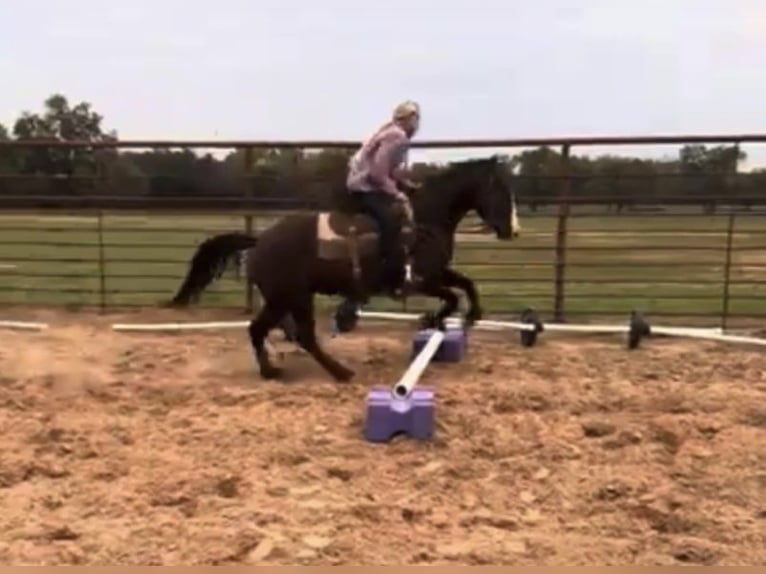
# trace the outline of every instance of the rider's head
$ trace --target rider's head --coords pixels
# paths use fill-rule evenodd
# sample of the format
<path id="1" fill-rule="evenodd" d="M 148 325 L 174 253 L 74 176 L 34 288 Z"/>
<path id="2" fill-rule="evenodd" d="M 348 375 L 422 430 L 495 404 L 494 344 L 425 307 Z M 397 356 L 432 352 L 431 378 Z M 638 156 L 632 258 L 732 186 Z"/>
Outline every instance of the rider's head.
<path id="1" fill-rule="evenodd" d="M 393 115 L 393 121 L 405 130 L 409 137 L 413 137 L 419 128 L 420 120 L 420 105 L 413 101 L 409 100 L 398 105 L 395 109 Z"/>

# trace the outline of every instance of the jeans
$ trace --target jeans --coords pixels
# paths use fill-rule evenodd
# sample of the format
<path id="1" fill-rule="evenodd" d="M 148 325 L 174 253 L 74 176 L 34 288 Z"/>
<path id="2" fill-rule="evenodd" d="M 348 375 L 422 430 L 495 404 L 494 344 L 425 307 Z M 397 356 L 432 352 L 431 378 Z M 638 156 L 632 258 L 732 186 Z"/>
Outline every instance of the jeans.
<path id="1" fill-rule="evenodd" d="M 401 230 L 395 214 L 391 212 L 392 205 L 395 200 L 390 194 L 382 191 L 375 191 L 361 192 L 352 190 L 361 211 L 367 214 L 375 220 L 379 229 L 379 248 L 384 270 L 384 277 L 391 281 L 398 281 L 403 272 L 404 258 L 399 241 Z"/>

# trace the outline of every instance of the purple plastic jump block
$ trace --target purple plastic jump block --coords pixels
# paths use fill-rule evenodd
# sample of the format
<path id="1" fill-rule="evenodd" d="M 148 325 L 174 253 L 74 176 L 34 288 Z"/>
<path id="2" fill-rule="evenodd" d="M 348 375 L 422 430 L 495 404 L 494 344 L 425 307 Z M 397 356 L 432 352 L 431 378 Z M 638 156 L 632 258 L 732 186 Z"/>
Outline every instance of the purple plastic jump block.
<path id="1" fill-rule="evenodd" d="M 432 362 L 453 363 L 461 362 L 465 354 L 467 345 L 467 339 L 465 331 L 459 328 L 448 328 L 445 332 L 445 337 L 432 359 Z M 411 358 L 416 357 L 421 350 L 427 343 L 434 332 L 434 329 L 428 329 L 417 331 L 413 338 Z"/>
<path id="2" fill-rule="evenodd" d="M 365 438 L 370 442 L 388 442 L 394 435 L 402 433 L 416 440 L 428 440 L 433 436 L 434 428 L 434 393 L 431 388 L 415 387 L 407 398 L 400 399 L 393 396 L 390 387 L 377 386 L 372 388 L 368 395 L 365 429 Z"/>

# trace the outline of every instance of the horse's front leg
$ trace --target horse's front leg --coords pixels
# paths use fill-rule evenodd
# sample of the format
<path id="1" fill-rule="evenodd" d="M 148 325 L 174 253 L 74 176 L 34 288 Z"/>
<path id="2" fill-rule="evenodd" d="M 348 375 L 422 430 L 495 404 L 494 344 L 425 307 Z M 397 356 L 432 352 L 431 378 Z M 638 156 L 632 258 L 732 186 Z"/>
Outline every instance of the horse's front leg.
<path id="1" fill-rule="evenodd" d="M 446 329 L 446 319 L 458 310 L 459 300 L 456 294 L 439 281 L 428 280 L 419 285 L 418 292 L 426 296 L 440 298 L 443 302 L 442 307 L 436 313 L 430 312 L 426 313 L 423 318 L 423 322 L 424 326 L 444 330 Z"/>
<path id="2" fill-rule="evenodd" d="M 447 268 L 442 275 L 444 285 L 453 288 L 458 288 L 464 291 L 469 302 L 469 307 L 465 318 L 467 326 L 471 326 L 483 318 L 483 312 L 479 300 L 479 295 L 474 283 L 470 278 L 452 269 Z"/>

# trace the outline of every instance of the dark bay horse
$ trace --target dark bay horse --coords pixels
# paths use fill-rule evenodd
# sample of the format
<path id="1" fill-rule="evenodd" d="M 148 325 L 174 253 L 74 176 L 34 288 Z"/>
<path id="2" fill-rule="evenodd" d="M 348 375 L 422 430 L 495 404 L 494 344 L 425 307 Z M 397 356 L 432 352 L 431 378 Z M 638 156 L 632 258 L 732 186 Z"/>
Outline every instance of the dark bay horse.
<path id="1" fill-rule="evenodd" d="M 378 259 L 376 224 L 366 216 L 353 213 L 342 203 L 334 212 L 294 214 L 285 217 L 256 237 L 241 233 L 225 233 L 209 238 L 198 247 L 184 281 L 171 303 L 177 306 L 189 305 L 218 276 L 222 267 L 238 252 L 245 250 L 247 281 L 259 289 L 264 304 L 250 324 L 249 333 L 262 378 L 278 379 L 282 372 L 271 364 L 264 340 L 272 329 L 292 318 L 298 344 L 338 381 L 349 381 L 355 374 L 327 354 L 318 343 L 315 328 L 314 294 L 341 295 L 348 300 L 359 301 L 361 292 L 371 296 L 380 292 L 380 267 Z M 469 326 L 482 317 L 475 284 L 467 277 L 449 267 L 454 252 L 456 227 L 469 211 L 474 210 L 499 239 L 509 240 L 519 232 L 509 168 L 498 156 L 452 163 L 439 173 L 425 178 L 420 189 L 411 195 L 415 227 L 402 234 L 408 241 L 413 274 L 419 278 L 417 293 L 442 299 L 443 305 L 433 318 L 441 329 L 445 318 L 457 311 L 459 300 L 451 288 L 463 289 L 470 301 L 466 321 Z"/>

